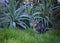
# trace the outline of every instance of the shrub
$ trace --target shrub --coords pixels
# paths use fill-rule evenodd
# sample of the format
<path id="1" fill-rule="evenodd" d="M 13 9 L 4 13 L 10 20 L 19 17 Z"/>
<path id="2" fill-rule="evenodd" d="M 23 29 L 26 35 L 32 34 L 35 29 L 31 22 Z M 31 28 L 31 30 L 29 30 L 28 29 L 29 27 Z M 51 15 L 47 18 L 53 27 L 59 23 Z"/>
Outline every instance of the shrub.
<path id="1" fill-rule="evenodd" d="M 28 25 L 23 20 L 29 20 L 29 18 L 28 15 L 26 13 L 24 13 L 24 10 L 25 10 L 25 6 L 22 6 L 16 10 L 16 8 L 14 4 L 14 0 L 9 0 L 9 5 L 7 5 L 9 12 L 6 14 L 6 13 L 2 14 L 2 16 L 0 17 L 0 20 L 1 22 L 0 22 L 0 26 L 1 26 L 1 24 L 4 24 L 2 26 L 5 27 L 6 25 L 5 25 L 7 23 L 7 25 L 10 25 L 11 27 L 16 27 L 16 24 L 24 28 L 24 29 L 28 29 L 29 28 Z M 6 15 L 4 16 L 4 15 Z M 2 21 L 1 21 L 2 20 Z M 4 25 L 4 26 L 3 26 Z"/>

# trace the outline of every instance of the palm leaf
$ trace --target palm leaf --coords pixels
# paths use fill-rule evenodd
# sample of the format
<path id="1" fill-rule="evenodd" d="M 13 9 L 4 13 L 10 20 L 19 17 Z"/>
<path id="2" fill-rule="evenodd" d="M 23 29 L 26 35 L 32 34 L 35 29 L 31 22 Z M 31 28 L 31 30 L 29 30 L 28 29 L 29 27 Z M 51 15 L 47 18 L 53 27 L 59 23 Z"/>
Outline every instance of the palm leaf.
<path id="1" fill-rule="evenodd" d="M 25 23 L 21 21 L 18 22 L 20 23 L 16 23 L 21 26 L 25 29 L 25 30 L 29 28 L 26 24 L 27 23 Z"/>

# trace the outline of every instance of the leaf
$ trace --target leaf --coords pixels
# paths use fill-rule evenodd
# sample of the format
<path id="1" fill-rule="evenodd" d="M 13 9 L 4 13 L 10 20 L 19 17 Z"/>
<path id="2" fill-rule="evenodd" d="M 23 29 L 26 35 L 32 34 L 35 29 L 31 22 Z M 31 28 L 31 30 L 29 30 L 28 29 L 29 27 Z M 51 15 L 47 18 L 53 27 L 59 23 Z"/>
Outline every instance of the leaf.
<path id="1" fill-rule="evenodd" d="M 22 14 L 25 8 L 26 7 L 22 6 L 16 10 L 14 14 L 14 15 L 16 18 L 21 15 L 21 12 Z"/>
<path id="2" fill-rule="evenodd" d="M 9 0 L 9 10 L 11 15 L 14 15 L 15 9 L 14 0 Z"/>
<path id="3" fill-rule="evenodd" d="M 34 15 L 32 16 L 39 15 L 41 14 L 41 12 L 37 12 L 32 14 Z"/>
<path id="4" fill-rule="evenodd" d="M 29 18 L 30 16 L 28 14 L 24 13 L 18 17 L 25 17 Z"/>
<path id="5" fill-rule="evenodd" d="M 23 21 L 19 21 L 19 23 L 16 23 L 21 26 L 25 29 L 25 30 L 29 28 Z"/>

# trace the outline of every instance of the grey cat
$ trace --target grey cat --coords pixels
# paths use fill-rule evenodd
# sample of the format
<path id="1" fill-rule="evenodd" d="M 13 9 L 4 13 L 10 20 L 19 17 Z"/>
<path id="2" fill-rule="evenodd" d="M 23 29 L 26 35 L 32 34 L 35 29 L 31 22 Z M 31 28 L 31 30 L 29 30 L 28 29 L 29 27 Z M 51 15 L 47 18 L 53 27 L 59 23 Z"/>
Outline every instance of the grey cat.
<path id="1" fill-rule="evenodd" d="M 34 20 L 33 23 L 33 27 L 35 32 L 38 33 L 42 33 L 46 32 L 46 28 L 42 22 L 41 21 L 39 22 L 36 20 Z"/>

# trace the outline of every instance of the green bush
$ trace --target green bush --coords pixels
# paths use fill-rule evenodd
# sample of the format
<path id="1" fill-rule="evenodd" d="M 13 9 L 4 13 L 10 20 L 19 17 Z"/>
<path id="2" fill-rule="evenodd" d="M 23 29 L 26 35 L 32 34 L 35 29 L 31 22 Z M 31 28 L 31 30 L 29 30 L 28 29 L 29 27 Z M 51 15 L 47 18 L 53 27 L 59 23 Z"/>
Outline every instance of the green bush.
<path id="1" fill-rule="evenodd" d="M 6 24 L 12 27 L 18 27 L 15 25 L 18 25 L 24 28 L 24 29 L 28 29 L 30 27 L 22 20 L 26 20 L 29 21 L 29 18 L 27 14 L 25 12 L 24 14 L 25 6 L 21 6 L 20 8 L 16 9 L 14 2 L 14 0 L 9 0 L 9 5 L 8 3 L 7 7 L 9 11 L 8 13 L 0 14 L 1 15 L 0 18 L 0 27 L 2 27 L 2 25 L 5 29 L 6 25 Z M 8 27 L 8 26 L 7 25 L 7 27 Z"/>

